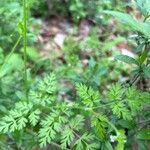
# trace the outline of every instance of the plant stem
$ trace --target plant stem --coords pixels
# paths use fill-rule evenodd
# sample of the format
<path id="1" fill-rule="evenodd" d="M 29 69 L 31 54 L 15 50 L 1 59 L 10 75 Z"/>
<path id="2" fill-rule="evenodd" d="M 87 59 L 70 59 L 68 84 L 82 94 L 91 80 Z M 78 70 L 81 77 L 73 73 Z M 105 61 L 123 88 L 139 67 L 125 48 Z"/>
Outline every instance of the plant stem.
<path id="1" fill-rule="evenodd" d="M 28 85 L 27 80 L 27 51 L 26 53 L 27 45 L 27 10 L 26 6 L 27 4 L 26 0 L 23 0 L 23 9 L 24 19 L 23 20 L 24 24 L 23 22 L 24 26 L 23 36 L 24 40 L 24 86 L 26 98 L 28 97 L 28 87 L 27 83 Z"/>
<path id="2" fill-rule="evenodd" d="M 4 62 L 0 68 L 0 73 L 1 73 L 2 70 L 6 63 L 7 63 L 9 59 L 16 49 L 16 48 L 18 45 L 22 37 L 20 36 L 18 39 L 10 52 L 6 57 L 4 61 Z M 0 79 L 3 75 L 0 74 L 0 75 Z"/>
<path id="3" fill-rule="evenodd" d="M 67 105 L 64 107 L 63 105 L 63 109 L 64 108 L 69 109 L 77 109 L 85 111 L 90 111 L 94 109 L 102 108 L 106 109 L 104 108 L 107 108 L 107 106 L 114 104 L 121 101 L 122 102 L 126 102 L 126 99 L 122 100 L 120 100 L 108 102 L 108 103 L 93 107 L 84 107 L 76 105 L 70 105 L 72 106 Z M 53 106 L 57 108 L 62 108 L 61 106 Z M 48 106 L 47 108 L 49 108 Z"/>
<path id="4" fill-rule="evenodd" d="M 139 74 L 134 77 L 134 78 L 129 84 L 130 87 L 139 79 L 140 75 Z"/>
<path id="5" fill-rule="evenodd" d="M 51 142 L 50 144 L 51 144 L 58 148 L 62 149 L 60 145 L 55 142 Z M 71 149 L 65 148 L 65 150 L 69 150 Z"/>

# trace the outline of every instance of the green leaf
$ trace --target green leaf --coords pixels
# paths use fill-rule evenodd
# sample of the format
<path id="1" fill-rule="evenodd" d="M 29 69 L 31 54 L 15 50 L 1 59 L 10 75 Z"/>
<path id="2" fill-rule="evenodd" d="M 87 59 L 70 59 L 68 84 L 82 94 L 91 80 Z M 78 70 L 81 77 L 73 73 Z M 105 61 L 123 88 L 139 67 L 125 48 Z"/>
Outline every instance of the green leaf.
<path id="1" fill-rule="evenodd" d="M 145 66 L 143 69 L 144 74 L 146 77 L 150 77 L 150 66 Z"/>
<path id="2" fill-rule="evenodd" d="M 141 107 L 141 103 L 142 103 L 140 99 L 141 95 L 141 92 L 139 91 L 134 87 L 130 87 L 126 90 L 126 94 L 125 92 L 128 104 L 129 108 L 130 106 L 131 114 L 135 115 L 140 109 Z"/>
<path id="3" fill-rule="evenodd" d="M 126 142 L 126 138 L 125 131 L 123 130 L 118 130 L 118 134 L 117 139 L 116 139 L 118 143 L 117 144 L 115 148 L 115 150 L 124 150 L 125 142 Z"/>
<path id="4" fill-rule="evenodd" d="M 39 82 L 38 86 L 39 90 L 45 92 L 45 91 L 49 94 L 51 94 L 55 92 L 56 90 L 56 78 L 55 74 L 51 73 L 50 75 L 45 76 L 43 80 Z"/>
<path id="5" fill-rule="evenodd" d="M 78 115 L 72 119 L 69 124 L 71 128 L 77 130 L 77 132 L 80 128 L 81 130 L 84 125 L 84 122 L 85 120 L 83 116 L 79 115 Z"/>
<path id="6" fill-rule="evenodd" d="M 9 132 L 14 132 L 16 130 L 21 130 L 26 127 L 26 125 L 28 121 L 26 118 L 26 116 L 30 110 L 31 110 L 32 106 L 29 102 L 29 104 L 25 102 L 19 101 L 21 102 L 19 102 L 15 104 L 15 108 L 9 111 L 8 114 L 9 115 L 7 115 L 2 118 L 1 117 L 0 126 L 0 132 L 6 133 Z"/>
<path id="7" fill-rule="evenodd" d="M 73 150 L 96 150 L 97 148 L 97 144 L 93 142 L 90 141 L 94 140 L 94 136 L 93 135 L 88 133 L 84 133 L 75 143 L 72 149 Z"/>
<path id="8" fill-rule="evenodd" d="M 145 43 L 142 43 L 138 45 L 134 50 L 135 53 L 138 53 L 142 51 L 145 45 Z"/>
<path id="9" fill-rule="evenodd" d="M 137 140 L 136 142 L 138 145 L 139 150 L 149 150 L 149 146 L 147 141 L 143 140 Z"/>
<path id="10" fill-rule="evenodd" d="M 117 116 L 118 118 L 122 118 L 121 117 L 125 120 L 129 120 L 131 119 L 131 115 L 129 110 L 128 108 L 122 100 L 122 97 L 124 92 L 124 88 L 121 88 L 123 87 L 119 84 L 116 84 L 112 85 L 108 93 L 108 97 L 109 101 L 113 101 L 114 103 L 111 104 L 110 107 L 112 110 L 113 114 Z"/>
<path id="11" fill-rule="evenodd" d="M 40 111 L 39 109 L 34 110 L 36 111 L 31 112 L 31 113 L 28 118 L 29 118 L 30 123 L 34 126 L 37 124 L 40 118 L 40 116 L 39 116 L 41 112 Z"/>
<path id="12" fill-rule="evenodd" d="M 146 140 L 150 140 L 150 128 L 146 129 L 144 129 L 140 130 L 137 134 L 137 139 Z"/>
<path id="13" fill-rule="evenodd" d="M 118 84 L 113 84 L 110 88 L 108 93 L 108 97 L 109 101 L 116 101 L 121 100 L 123 92 L 124 92 L 122 87 L 121 84 L 116 83 Z"/>
<path id="14" fill-rule="evenodd" d="M 138 60 L 140 64 L 143 64 L 146 59 L 148 56 L 148 51 L 146 50 L 144 50 Z"/>
<path id="15" fill-rule="evenodd" d="M 144 35 L 149 39 L 150 39 L 150 24 L 141 22 L 134 19 L 131 15 L 115 11 L 102 11 L 105 13 L 113 16 L 116 17 L 123 23 L 130 27 L 133 31 L 137 31 Z"/>
<path id="16" fill-rule="evenodd" d="M 56 135 L 56 134 L 60 132 L 62 128 L 62 126 L 66 117 L 65 115 L 65 117 L 60 115 L 60 114 L 58 110 L 52 110 L 52 111 L 45 119 L 41 121 L 41 126 L 42 126 L 39 131 L 38 134 L 40 145 L 40 147 L 45 147 L 47 143 L 49 143 L 53 140 L 55 139 Z"/>
<path id="17" fill-rule="evenodd" d="M 100 145 L 103 145 L 101 146 L 101 150 L 113 150 L 113 148 L 110 143 L 109 141 L 106 141 Z"/>
<path id="18" fill-rule="evenodd" d="M 137 7 L 141 12 L 144 16 L 148 16 L 147 15 L 150 11 L 150 0 L 135 0 L 136 2 Z"/>
<path id="19" fill-rule="evenodd" d="M 39 131 L 38 138 L 39 136 L 40 147 L 45 147 L 47 143 L 49 143 L 54 139 L 56 135 L 56 131 L 52 129 L 54 128 L 48 126 L 47 127 L 41 128 Z"/>
<path id="20" fill-rule="evenodd" d="M 66 128 L 62 131 L 61 140 L 61 147 L 64 148 L 62 149 L 67 148 L 68 144 L 70 146 L 71 143 L 75 137 L 74 132 L 73 134 L 73 130 L 68 127 Z"/>
<path id="21" fill-rule="evenodd" d="M 11 71 L 17 70 L 21 71 L 23 68 L 23 61 L 20 55 L 18 54 L 12 54 L 9 59 L 5 64 L 5 61 L 3 66 L 1 66 L 0 71 L 1 69 L 0 76 L 1 77 L 2 77 L 7 74 L 13 72 Z"/>
<path id="22" fill-rule="evenodd" d="M 101 140 L 99 141 L 105 141 L 106 139 L 106 127 L 108 126 L 107 123 L 107 117 L 103 115 L 99 115 L 99 116 L 92 119 L 92 127 L 94 127 L 97 137 Z"/>
<path id="23" fill-rule="evenodd" d="M 135 124 L 134 120 L 126 120 L 120 119 L 118 122 L 119 125 L 124 128 L 130 129 L 134 128 L 136 124 Z"/>
<path id="24" fill-rule="evenodd" d="M 119 102 L 115 104 L 112 104 L 111 106 L 113 114 L 117 116 L 118 118 L 122 118 L 121 117 L 125 120 L 130 120 L 131 119 L 131 115 L 129 109 L 127 109 L 125 104 L 123 102 Z"/>
<path id="25" fill-rule="evenodd" d="M 57 87 L 56 77 L 55 74 L 51 73 L 50 75 L 47 75 L 43 78 L 45 79 L 40 80 L 37 87 L 35 91 L 31 90 L 30 93 L 30 99 L 32 99 L 32 103 L 37 104 L 35 105 L 40 105 L 44 106 L 49 105 L 53 102 L 55 101 L 55 94 Z"/>
<path id="26" fill-rule="evenodd" d="M 87 87 L 86 85 L 78 83 L 77 85 L 76 83 L 76 86 L 77 92 L 79 96 L 82 100 L 83 104 L 85 104 L 87 106 L 91 106 L 91 108 L 94 104 L 99 102 L 100 100 L 100 95 L 98 91 L 96 91 L 90 87 Z"/>
<path id="27" fill-rule="evenodd" d="M 115 57 L 116 59 L 129 64 L 134 64 L 138 65 L 138 62 L 133 58 L 129 56 L 125 55 L 118 55 Z"/>
<path id="28" fill-rule="evenodd" d="M 26 125 L 26 123 L 29 121 L 24 117 L 23 116 L 19 118 L 17 122 L 18 126 L 17 128 L 18 130 L 22 130 Z"/>
<path id="29" fill-rule="evenodd" d="M 37 62 L 39 61 L 39 54 L 37 50 L 35 48 L 31 47 L 27 47 L 27 54 L 28 56 L 32 61 Z M 21 51 L 23 52 L 23 48 Z"/>

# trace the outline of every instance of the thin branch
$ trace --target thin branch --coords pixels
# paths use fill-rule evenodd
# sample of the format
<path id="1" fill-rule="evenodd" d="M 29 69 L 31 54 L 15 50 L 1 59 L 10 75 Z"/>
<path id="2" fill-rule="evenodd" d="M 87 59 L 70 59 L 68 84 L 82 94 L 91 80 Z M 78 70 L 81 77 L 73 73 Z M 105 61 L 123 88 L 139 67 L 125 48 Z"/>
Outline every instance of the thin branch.
<path id="1" fill-rule="evenodd" d="M 23 22 L 24 28 L 23 34 L 24 42 L 24 84 L 26 99 L 28 96 L 28 87 L 27 83 L 28 85 L 27 80 L 27 4 L 26 0 L 23 0 L 23 5 L 24 19 L 23 20 L 24 24 Z"/>
<path id="2" fill-rule="evenodd" d="M 22 37 L 20 36 L 18 39 L 10 52 L 6 57 L 4 61 L 4 62 L 0 68 L 0 74 L 2 70 L 7 63 L 10 58 L 16 49 L 16 48 L 21 40 Z M 0 79 L 2 77 L 1 73 L 0 75 Z"/>
<path id="3" fill-rule="evenodd" d="M 136 81 L 137 83 L 137 81 L 140 77 L 139 73 L 138 76 L 137 74 L 134 78 L 129 84 L 130 88 Z"/>

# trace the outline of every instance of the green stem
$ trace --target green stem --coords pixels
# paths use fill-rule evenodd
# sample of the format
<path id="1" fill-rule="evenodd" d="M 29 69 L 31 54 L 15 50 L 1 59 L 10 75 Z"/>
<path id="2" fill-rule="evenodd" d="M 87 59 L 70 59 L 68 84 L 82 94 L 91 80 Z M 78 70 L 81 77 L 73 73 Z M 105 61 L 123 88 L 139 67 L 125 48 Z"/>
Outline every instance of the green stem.
<path id="1" fill-rule="evenodd" d="M 27 80 L 27 49 L 26 51 L 27 47 L 27 10 L 26 6 L 27 4 L 26 0 L 23 0 L 23 5 L 24 19 L 23 18 L 24 26 L 23 36 L 24 40 L 24 84 L 26 99 L 28 96 L 28 86 L 27 83 L 28 85 Z"/>
<path id="2" fill-rule="evenodd" d="M 109 106 L 118 102 L 120 102 L 120 101 L 120 100 L 116 100 L 118 101 L 112 101 L 108 103 L 93 107 L 84 107 L 76 105 L 66 106 L 64 107 L 63 105 L 64 108 L 73 109 L 77 109 L 85 111 L 89 111 L 100 108 L 104 108 L 104 109 L 108 107 L 106 106 Z M 121 102 L 127 102 L 126 101 L 126 99 L 122 100 L 121 99 Z M 60 106 L 53 106 L 57 108 L 63 108 Z M 48 106 L 48 108 L 49 108 L 49 107 Z"/>
<path id="3" fill-rule="evenodd" d="M 150 16 L 148 13 L 147 16 L 144 18 L 143 22 L 145 22 Z"/>
<path id="4" fill-rule="evenodd" d="M 1 74 L 2 70 L 8 61 L 9 59 L 12 55 L 16 49 L 16 48 L 21 40 L 22 37 L 20 36 L 18 39 L 10 52 L 6 57 L 4 61 L 4 62 L 0 68 L 0 72 Z M 2 77 L 0 73 L 0 79 Z"/>
<path id="5" fill-rule="evenodd" d="M 92 109 L 96 108 L 105 107 L 113 103 L 109 103 L 109 104 L 101 106 L 88 108 L 85 108 L 77 106 L 69 106 L 68 108 L 68 106 L 64 108 L 78 109 L 85 111 L 89 111 L 89 112 L 93 113 L 93 115 L 97 116 L 100 114 L 96 112 Z M 116 133 L 117 136 L 118 134 L 118 130 L 117 129 L 111 122 L 107 121 L 108 124 L 113 128 Z"/>
<path id="6" fill-rule="evenodd" d="M 118 136 L 119 133 L 118 132 L 117 128 L 114 126 L 116 125 L 114 125 L 109 121 L 106 122 L 114 129 L 114 130 L 117 136 Z"/>

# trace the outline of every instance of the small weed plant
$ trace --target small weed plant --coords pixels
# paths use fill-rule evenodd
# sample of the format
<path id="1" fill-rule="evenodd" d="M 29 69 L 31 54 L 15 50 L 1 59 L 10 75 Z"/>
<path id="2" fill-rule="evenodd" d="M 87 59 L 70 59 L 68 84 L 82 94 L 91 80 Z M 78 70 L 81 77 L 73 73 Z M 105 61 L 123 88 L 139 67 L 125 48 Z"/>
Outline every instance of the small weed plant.
<path id="1" fill-rule="evenodd" d="M 140 86 L 136 86 L 140 81 L 140 83 L 144 80 L 148 80 L 150 77 L 149 50 L 150 46 L 150 25 L 148 20 L 150 16 L 150 0 L 137 0 L 136 3 L 138 9 L 140 10 L 144 17 L 144 21 L 142 22 L 138 21 L 128 14 L 116 11 L 103 11 L 104 14 L 113 15 L 130 28 L 135 34 L 135 40 L 137 43 L 137 47 L 135 51 L 137 55 L 133 58 L 126 55 L 117 55 L 116 60 L 122 61 L 124 66 L 128 64 L 132 66 L 131 79 L 128 83 L 116 83 L 109 85 L 107 91 L 104 92 L 100 90 L 95 86 L 90 86 L 84 83 L 76 81 L 74 84 L 75 94 L 72 101 L 67 101 L 59 97 L 59 82 L 57 73 L 52 73 L 44 75 L 37 81 L 32 82 L 32 84 L 29 83 L 30 79 L 28 74 L 27 65 L 27 1 L 23 0 L 23 21 L 21 22 L 22 28 L 18 44 L 23 37 L 24 41 L 24 62 L 20 59 L 19 55 L 15 54 L 16 44 L 14 47 L 9 55 L 4 60 L 3 52 L 0 50 L 1 64 L 0 73 L 1 85 L 0 89 L 2 100 L 0 108 L 1 108 L 0 131 L 0 149 L 5 150 L 21 149 L 22 150 L 30 150 L 47 147 L 48 149 L 69 150 L 130 150 L 136 142 L 139 150 L 148 150 L 148 141 L 150 138 L 149 120 L 150 112 L 149 114 L 150 98 L 149 87 L 145 89 Z M 15 85 L 20 89 L 23 85 L 22 92 L 17 92 L 17 96 L 14 96 L 13 92 L 18 90 L 5 87 L 4 86 L 8 78 L 11 82 L 15 79 L 10 75 L 14 73 L 16 78 L 18 76 L 17 71 L 13 72 L 17 68 L 14 64 L 12 68 L 9 65 L 14 59 L 17 60 L 18 64 L 22 64 L 18 70 L 19 73 L 24 68 L 23 78 L 20 79 L 21 84 Z M 74 5 L 70 9 L 75 12 L 76 9 L 83 7 L 80 1 L 76 0 Z M 10 93 L 14 103 L 9 106 L 5 101 L 9 96 Z M 81 10 L 79 15 L 84 16 L 85 14 Z M 66 60 L 70 61 L 68 56 Z M 6 70 L 7 67 L 11 69 Z M 78 45 L 73 46 L 77 47 Z"/>

